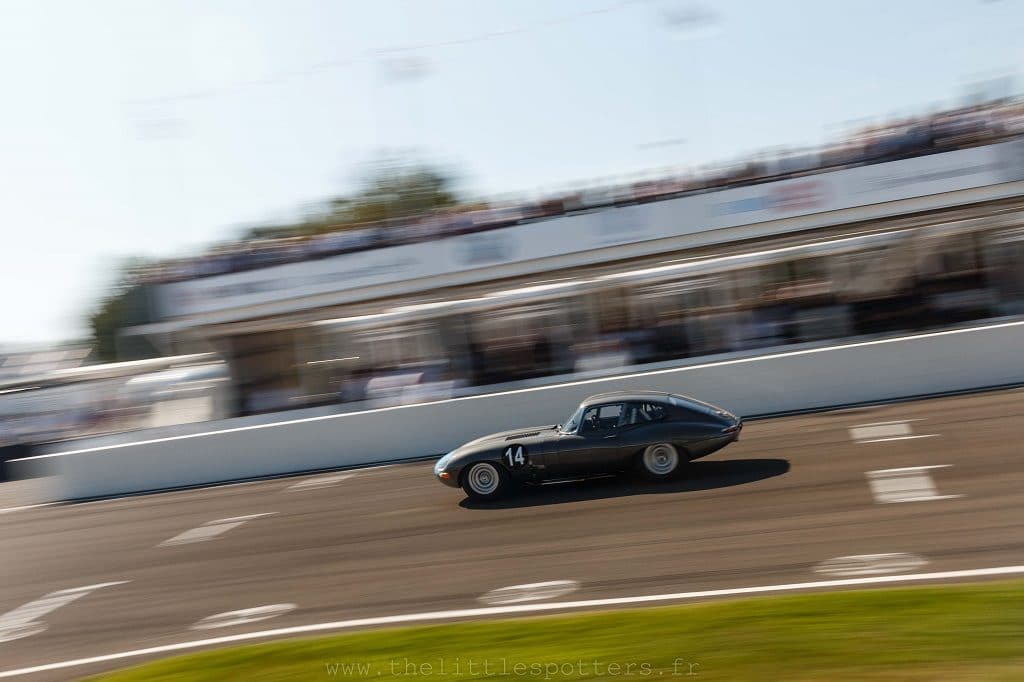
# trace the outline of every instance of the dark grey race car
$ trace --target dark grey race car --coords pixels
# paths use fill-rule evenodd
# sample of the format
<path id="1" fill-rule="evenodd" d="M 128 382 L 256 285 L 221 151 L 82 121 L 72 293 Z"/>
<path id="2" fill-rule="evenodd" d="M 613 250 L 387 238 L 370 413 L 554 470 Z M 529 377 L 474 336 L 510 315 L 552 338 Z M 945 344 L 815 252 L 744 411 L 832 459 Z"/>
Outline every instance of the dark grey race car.
<path id="1" fill-rule="evenodd" d="M 608 393 L 592 396 L 583 401 L 564 424 L 512 430 L 479 438 L 449 452 L 435 464 L 434 473 L 441 482 L 452 487 L 462 487 L 470 498 L 480 500 L 499 498 L 517 483 L 535 483 L 619 472 L 635 469 L 652 479 L 667 479 L 676 474 L 684 462 L 706 456 L 739 439 L 743 420 L 720 408 L 685 396 L 649 391 Z"/>

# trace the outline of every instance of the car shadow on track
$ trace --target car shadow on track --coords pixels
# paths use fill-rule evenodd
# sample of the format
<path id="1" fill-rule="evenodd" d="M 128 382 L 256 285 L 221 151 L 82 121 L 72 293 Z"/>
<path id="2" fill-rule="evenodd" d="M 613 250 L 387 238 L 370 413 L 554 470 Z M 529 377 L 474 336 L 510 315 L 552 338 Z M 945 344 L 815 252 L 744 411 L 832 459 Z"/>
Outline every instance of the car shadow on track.
<path id="1" fill-rule="evenodd" d="M 465 509 L 505 509 L 567 503 L 639 495 L 693 492 L 742 485 L 785 474 L 791 469 L 788 460 L 773 458 L 739 459 L 719 461 L 696 461 L 689 463 L 678 478 L 663 482 L 647 482 L 632 476 L 614 476 L 538 486 L 526 485 L 510 493 L 508 497 L 490 502 L 476 502 L 465 498 L 458 504 Z"/>

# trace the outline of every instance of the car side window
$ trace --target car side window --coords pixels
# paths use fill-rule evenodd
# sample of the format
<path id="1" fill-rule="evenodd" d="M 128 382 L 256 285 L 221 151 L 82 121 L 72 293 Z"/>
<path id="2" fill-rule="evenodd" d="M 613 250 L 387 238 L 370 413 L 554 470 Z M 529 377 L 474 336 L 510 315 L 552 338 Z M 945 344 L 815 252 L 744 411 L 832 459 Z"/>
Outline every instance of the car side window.
<path id="1" fill-rule="evenodd" d="M 646 422 L 651 422 L 660 421 L 664 419 L 666 415 L 666 411 L 665 406 L 658 403 L 651 403 L 650 402 L 641 404 L 639 409 L 640 413 Z"/>
<path id="2" fill-rule="evenodd" d="M 666 410 L 664 406 L 657 403 L 647 402 L 641 403 L 627 403 L 622 424 L 625 425 L 639 425 L 659 421 L 664 419 L 666 415 Z"/>
<path id="3" fill-rule="evenodd" d="M 620 404 L 593 406 L 585 412 L 580 431 L 582 435 L 603 435 L 613 433 L 618 430 L 624 414 L 624 406 Z"/>

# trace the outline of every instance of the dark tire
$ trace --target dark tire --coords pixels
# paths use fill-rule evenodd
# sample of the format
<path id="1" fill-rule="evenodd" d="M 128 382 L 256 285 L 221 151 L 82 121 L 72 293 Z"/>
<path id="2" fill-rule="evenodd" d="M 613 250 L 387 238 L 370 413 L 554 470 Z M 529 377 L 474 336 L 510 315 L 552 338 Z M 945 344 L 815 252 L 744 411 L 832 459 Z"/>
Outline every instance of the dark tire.
<path id="1" fill-rule="evenodd" d="M 636 470 L 645 478 L 649 480 L 668 480 L 678 475 L 682 467 L 684 459 L 679 453 L 676 447 L 668 443 L 659 443 L 649 446 L 636 457 Z"/>
<path id="2" fill-rule="evenodd" d="M 480 501 L 496 500 L 506 494 L 511 486 L 510 477 L 507 471 L 500 465 L 489 462 L 476 462 L 468 467 L 462 477 L 461 486 L 470 499 Z"/>

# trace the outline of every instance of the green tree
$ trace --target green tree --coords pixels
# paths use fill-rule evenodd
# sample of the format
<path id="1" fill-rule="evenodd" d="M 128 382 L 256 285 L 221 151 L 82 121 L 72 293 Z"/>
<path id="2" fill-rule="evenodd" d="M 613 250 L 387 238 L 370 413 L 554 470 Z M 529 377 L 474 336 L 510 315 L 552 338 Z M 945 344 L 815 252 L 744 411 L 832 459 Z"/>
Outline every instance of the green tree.
<path id="1" fill-rule="evenodd" d="M 107 362 L 141 359 L 159 356 L 157 350 L 142 336 L 125 336 L 122 331 L 130 327 L 154 321 L 150 303 L 149 287 L 138 282 L 137 272 L 147 262 L 141 259 L 129 259 L 122 264 L 114 285 L 89 316 L 89 323 L 92 333 L 95 355 L 100 361 Z"/>
<path id="2" fill-rule="evenodd" d="M 397 157 L 381 157 L 363 166 L 359 174 L 355 193 L 337 197 L 327 202 L 321 210 L 309 214 L 302 220 L 292 225 L 269 225 L 250 228 L 245 234 L 245 238 L 254 239 L 310 235 L 353 228 L 392 219 L 409 218 L 445 209 L 456 209 L 464 205 L 464 200 L 456 188 L 457 181 L 454 175 L 441 168 L 420 162 L 409 162 Z"/>
<path id="3" fill-rule="evenodd" d="M 457 180 L 453 174 L 439 167 L 394 156 L 382 156 L 361 168 L 353 195 L 334 198 L 293 224 L 272 224 L 248 228 L 243 235 L 243 239 L 261 239 L 305 236 L 353 228 L 392 219 L 408 218 L 446 209 L 481 208 L 486 204 L 467 205 L 457 189 Z M 142 259 L 129 259 L 122 264 L 114 285 L 89 316 L 97 357 L 103 361 L 127 360 L 158 356 L 157 350 L 143 336 L 123 334 L 127 328 L 156 321 L 151 305 L 151 287 L 140 283 L 136 273 L 148 263 Z"/>
<path id="4" fill-rule="evenodd" d="M 383 159 L 372 163 L 363 172 L 358 192 L 348 200 L 332 202 L 332 207 L 357 222 L 368 222 L 399 218 L 407 218 L 457 206 L 461 200 L 454 189 L 455 181 L 453 177 L 434 167 L 421 164 L 406 164 L 396 159 Z"/>

